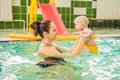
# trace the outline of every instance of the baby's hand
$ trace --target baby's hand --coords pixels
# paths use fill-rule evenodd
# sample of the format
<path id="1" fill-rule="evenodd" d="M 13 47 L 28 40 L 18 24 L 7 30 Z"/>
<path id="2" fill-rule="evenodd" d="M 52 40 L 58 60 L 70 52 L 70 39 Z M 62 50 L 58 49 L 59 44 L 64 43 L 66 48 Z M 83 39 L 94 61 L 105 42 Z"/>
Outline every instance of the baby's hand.
<path id="1" fill-rule="evenodd" d="M 93 33 L 93 31 L 88 28 L 84 28 L 82 32 L 82 37 L 84 37 L 88 38 L 92 37 Z"/>

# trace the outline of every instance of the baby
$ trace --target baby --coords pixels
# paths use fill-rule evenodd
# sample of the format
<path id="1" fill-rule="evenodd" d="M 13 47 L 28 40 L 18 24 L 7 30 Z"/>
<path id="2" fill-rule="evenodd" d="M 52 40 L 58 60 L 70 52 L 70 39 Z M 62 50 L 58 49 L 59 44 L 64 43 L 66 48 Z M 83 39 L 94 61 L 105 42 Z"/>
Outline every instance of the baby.
<path id="1" fill-rule="evenodd" d="M 76 17 L 74 21 L 75 27 L 78 32 L 74 32 L 74 35 L 77 34 L 81 36 L 81 37 L 85 37 L 90 38 L 92 39 L 85 43 L 87 44 L 84 46 L 84 50 L 86 51 L 97 54 L 98 52 L 98 48 L 96 43 L 94 39 L 96 36 L 93 35 L 95 35 L 92 30 L 88 28 L 89 20 L 86 16 L 78 16 L 77 19 Z M 89 50 L 90 50 L 91 51 L 89 51 Z"/>
<path id="2" fill-rule="evenodd" d="M 75 27 L 78 32 L 74 32 L 73 34 L 75 35 L 76 34 L 82 35 L 82 33 L 84 33 L 83 37 L 92 37 L 93 33 L 93 31 L 88 28 L 89 20 L 86 16 L 78 16 L 77 19 L 76 17 L 74 21 Z M 88 32 L 88 34 L 86 33 L 83 32 Z"/>

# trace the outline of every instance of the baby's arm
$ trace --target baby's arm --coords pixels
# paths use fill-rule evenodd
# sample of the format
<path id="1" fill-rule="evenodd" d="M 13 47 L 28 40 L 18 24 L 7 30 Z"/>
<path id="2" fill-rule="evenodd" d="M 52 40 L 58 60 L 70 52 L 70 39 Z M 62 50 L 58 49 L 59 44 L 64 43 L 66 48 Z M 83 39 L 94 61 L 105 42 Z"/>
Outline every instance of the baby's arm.
<path id="1" fill-rule="evenodd" d="M 80 32 L 73 32 L 72 35 L 79 35 Z"/>

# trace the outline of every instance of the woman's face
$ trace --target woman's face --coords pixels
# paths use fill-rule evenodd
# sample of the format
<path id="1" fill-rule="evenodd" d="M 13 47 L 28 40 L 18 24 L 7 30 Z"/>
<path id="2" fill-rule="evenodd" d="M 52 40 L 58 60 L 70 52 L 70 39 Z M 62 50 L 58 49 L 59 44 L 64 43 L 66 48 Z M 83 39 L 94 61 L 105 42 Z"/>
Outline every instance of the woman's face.
<path id="1" fill-rule="evenodd" d="M 50 30 L 48 35 L 49 39 L 54 40 L 56 40 L 57 34 L 56 25 L 52 22 L 51 21 L 49 28 L 50 26 Z"/>

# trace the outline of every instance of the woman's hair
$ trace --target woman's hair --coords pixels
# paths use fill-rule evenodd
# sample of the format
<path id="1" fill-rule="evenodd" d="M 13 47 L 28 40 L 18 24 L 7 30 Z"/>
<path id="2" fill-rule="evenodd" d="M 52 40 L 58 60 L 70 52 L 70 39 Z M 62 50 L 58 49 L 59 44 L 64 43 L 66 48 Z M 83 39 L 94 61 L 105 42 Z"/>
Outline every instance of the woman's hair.
<path id="1" fill-rule="evenodd" d="M 44 30 L 45 32 L 49 33 L 50 25 L 51 21 L 50 20 L 46 20 L 42 22 L 38 21 L 35 21 L 30 24 L 30 26 L 34 31 L 34 35 L 37 36 L 38 34 L 43 38 L 44 38 L 43 34 Z"/>

